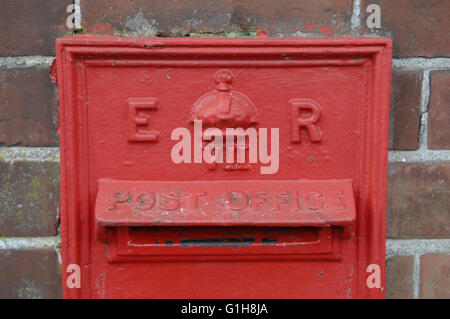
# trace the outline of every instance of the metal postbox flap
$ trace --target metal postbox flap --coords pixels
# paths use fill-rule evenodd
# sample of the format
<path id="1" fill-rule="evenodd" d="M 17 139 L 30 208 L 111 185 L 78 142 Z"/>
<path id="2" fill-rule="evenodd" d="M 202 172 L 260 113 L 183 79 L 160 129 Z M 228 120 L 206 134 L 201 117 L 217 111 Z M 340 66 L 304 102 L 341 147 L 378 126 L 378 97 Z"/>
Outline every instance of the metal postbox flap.
<path id="1" fill-rule="evenodd" d="M 147 181 L 129 181 L 100 179 L 95 210 L 96 224 L 101 227 L 140 226 L 258 226 L 309 227 L 350 226 L 355 220 L 355 206 L 351 180 L 285 180 L 263 181 Z"/>

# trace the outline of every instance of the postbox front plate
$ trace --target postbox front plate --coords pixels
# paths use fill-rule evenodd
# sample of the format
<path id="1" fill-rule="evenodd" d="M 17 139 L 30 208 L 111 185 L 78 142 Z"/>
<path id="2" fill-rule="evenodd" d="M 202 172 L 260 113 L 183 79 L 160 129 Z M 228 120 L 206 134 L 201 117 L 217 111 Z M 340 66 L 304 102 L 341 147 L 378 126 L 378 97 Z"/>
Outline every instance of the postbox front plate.
<path id="1" fill-rule="evenodd" d="M 391 44 L 390 39 L 278 39 L 262 37 L 252 39 L 182 38 L 98 38 L 83 36 L 58 39 L 56 71 L 60 95 L 62 247 L 63 269 L 72 263 L 81 266 L 81 288 L 69 288 L 65 283 L 69 273 L 64 272 L 64 296 L 70 298 L 316 298 L 360 298 L 384 296 L 384 261 L 387 155 Z M 207 146 L 205 135 L 196 143 L 196 133 L 206 134 L 210 128 L 228 135 L 226 128 L 254 129 L 259 145 L 278 143 L 278 156 L 272 152 L 272 162 L 249 159 L 250 140 L 244 140 L 243 162 L 210 161 L 202 157 Z M 181 132 L 192 132 L 192 162 L 180 154 L 173 156 Z M 381 288 L 367 287 L 367 266 L 377 264 L 381 270 Z M 231 152 L 237 157 L 239 148 Z"/>

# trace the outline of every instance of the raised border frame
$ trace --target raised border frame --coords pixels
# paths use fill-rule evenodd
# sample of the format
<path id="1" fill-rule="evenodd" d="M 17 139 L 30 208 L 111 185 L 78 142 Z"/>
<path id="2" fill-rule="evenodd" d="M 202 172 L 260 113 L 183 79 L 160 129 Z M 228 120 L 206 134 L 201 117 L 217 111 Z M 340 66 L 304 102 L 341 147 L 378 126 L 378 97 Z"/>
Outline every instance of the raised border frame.
<path id="1" fill-rule="evenodd" d="M 187 58 L 194 56 L 203 57 L 220 56 L 222 61 L 210 60 L 213 65 L 272 65 L 283 66 L 324 64 L 335 65 L 356 64 L 363 63 L 368 59 L 373 61 L 373 69 L 366 83 L 370 87 L 367 92 L 367 125 L 363 131 L 365 144 L 361 150 L 360 176 L 364 177 L 359 184 L 355 186 L 358 190 L 356 236 L 367 239 L 367 249 L 358 244 L 358 268 L 356 272 L 358 290 L 355 295 L 359 298 L 384 298 L 384 289 L 369 289 L 366 285 L 366 265 L 375 263 L 380 265 L 384 275 L 385 255 L 387 167 L 389 102 L 392 50 L 392 40 L 384 38 L 334 38 L 330 39 L 278 38 L 259 37 L 226 39 L 220 38 L 140 38 L 75 36 L 56 39 L 56 72 L 59 89 L 59 101 L 60 119 L 59 132 L 61 147 L 60 167 L 61 171 L 61 209 L 63 298 L 90 298 L 89 289 L 77 288 L 70 289 L 65 285 L 69 274 L 65 270 L 69 264 L 78 264 L 83 269 L 87 269 L 90 261 L 90 250 L 83 247 L 90 247 L 90 231 L 93 219 L 87 214 L 94 209 L 90 206 L 89 189 L 89 179 L 86 92 L 86 69 L 90 64 L 107 65 L 114 63 L 128 63 L 132 60 L 141 64 L 149 63 L 145 58 L 167 55 Z M 293 54 L 305 56 L 301 61 L 286 60 L 280 61 L 270 57 Z M 174 65 L 174 61 L 163 58 L 152 61 L 160 65 Z M 202 59 L 191 61 L 186 58 L 185 66 L 197 67 L 202 63 Z M 82 287 L 89 287 L 90 278 L 87 270 L 82 277 Z M 326 62 L 315 59 L 319 55 L 328 57 Z M 252 60 L 239 61 L 239 57 L 251 57 Z M 113 58 L 118 56 L 122 58 L 119 62 Z M 83 59 L 96 56 L 96 60 Z M 382 288 L 385 283 L 383 275 Z"/>

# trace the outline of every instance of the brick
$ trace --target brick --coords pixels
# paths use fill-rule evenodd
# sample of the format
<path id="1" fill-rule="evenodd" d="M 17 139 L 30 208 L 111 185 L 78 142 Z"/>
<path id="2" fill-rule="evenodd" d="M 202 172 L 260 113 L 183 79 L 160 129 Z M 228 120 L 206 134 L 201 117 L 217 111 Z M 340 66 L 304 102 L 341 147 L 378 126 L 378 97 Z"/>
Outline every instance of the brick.
<path id="1" fill-rule="evenodd" d="M 450 162 L 442 162 L 440 163 L 390 163 L 388 177 L 388 237 L 393 238 L 450 238 Z"/>
<path id="2" fill-rule="evenodd" d="M 419 138 L 421 111 L 421 90 L 423 77 L 423 73 L 420 71 L 396 70 L 394 69 L 392 73 L 391 92 L 390 130 L 390 148 L 398 150 L 416 150 L 419 146 Z"/>
<path id="3" fill-rule="evenodd" d="M 59 205 L 59 167 L 58 163 L 45 162 L 0 162 L 0 236 L 18 236 L 22 237 L 45 236 L 53 236 L 57 234 L 57 213 Z"/>
<path id="4" fill-rule="evenodd" d="M 73 1 L 49 0 L 21 0 L 20 3 L 16 0 L 2 0 L 0 3 L 0 56 L 44 55 L 55 55 L 55 50 L 54 41 L 57 37 L 71 33 L 71 29 L 67 29 L 66 20 L 69 15 L 66 11 L 66 7 Z"/>
<path id="5" fill-rule="evenodd" d="M 9 146 L 13 145 L 36 146 L 57 146 L 58 142 L 56 129 L 58 121 L 58 115 L 57 104 L 55 94 L 55 86 L 50 80 L 47 68 L 18 68 L 14 69 L 0 68 L 0 144 Z"/>
<path id="6" fill-rule="evenodd" d="M 182 36 L 202 34 L 215 34 L 227 32 L 247 32 L 256 31 L 257 27 L 263 26 L 269 35 L 299 35 L 303 33 L 308 33 L 325 36 L 331 36 L 350 32 L 350 25 L 352 0 L 325 0 L 321 1 L 311 0 L 260 0 L 218 0 L 214 1 L 194 0 L 190 1 L 178 0 L 157 0 L 153 1 L 137 0 L 98 0 L 96 1 L 82 1 L 83 28 L 87 32 L 93 34 L 124 34 L 134 36 L 152 36 L 156 35 L 171 36 Z"/>
<path id="7" fill-rule="evenodd" d="M 431 72 L 431 92 L 429 105 L 428 122 L 428 148 L 433 149 L 450 149 L 450 72 Z"/>
<path id="8" fill-rule="evenodd" d="M 386 298 L 391 299 L 410 299 L 414 298 L 413 286 L 414 256 L 394 256 L 389 259 L 386 264 Z"/>
<path id="9" fill-rule="evenodd" d="M 410 57 L 415 56 L 436 57 L 450 56 L 450 20 L 448 17 L 450 10 L 450 1 L 446 0 L 363 0 L 361 3 L 361 26 L 363 33 L 375 33 L 379 35 L 392 36 L 394 45 L 393 52 L 394 57 Z M 368 30 L 366 22 L 369 15 L 366 11 L 368 4 L 379 4 L 381 11 L 381 29 Z"/>
<path id="10" fill-rule="evenodd" d="M 57 255 L 54 249 L 47 249 L 11 250 L 0 250 L 0 263 L 1 267 L 0 278 L 0 299 L 14 299 L 61 298 L 61 272 Z"/>
<path id="11" fill-rule="evenodd" d="M 422 256 L 421 257 L 420 286 L 420 297 L 428 299 L 450 299 L 450 254 L 427 254 Z"/>

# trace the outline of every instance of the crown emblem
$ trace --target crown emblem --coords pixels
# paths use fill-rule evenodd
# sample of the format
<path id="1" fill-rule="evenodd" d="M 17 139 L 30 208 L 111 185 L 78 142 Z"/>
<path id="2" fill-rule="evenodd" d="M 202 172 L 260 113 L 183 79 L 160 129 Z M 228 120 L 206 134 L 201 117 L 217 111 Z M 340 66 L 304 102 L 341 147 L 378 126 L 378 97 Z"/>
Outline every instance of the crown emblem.
<path id="1" fill-rule="evenodd" d="M 232 89 L 232 85 L 234 78 L 232 71 L 225 69 L 217 71 L 214 77 L 215 83 L 215 89 L 205 94 L 196 100 L 192 108 L 190 120 L 201 120 L 204 127 L 228 128 L 235 128 L 240 127 L 245 128 L 250 126 L 258 121 L 258 112 L 252 101 L 243 93 Z"/>

